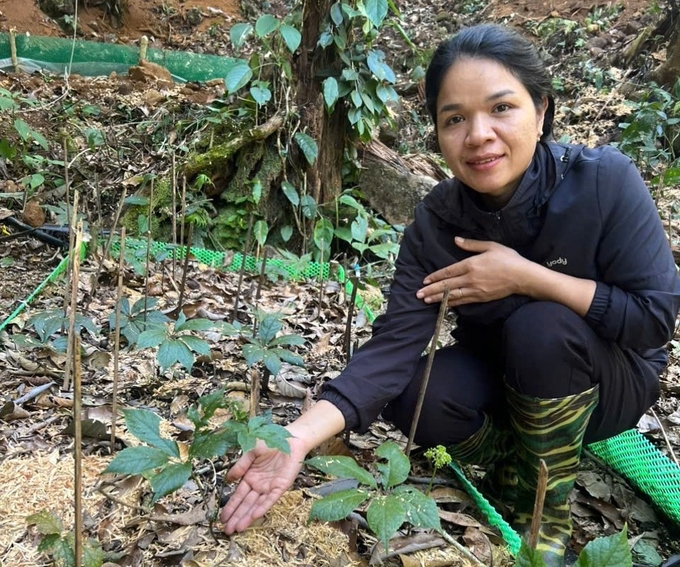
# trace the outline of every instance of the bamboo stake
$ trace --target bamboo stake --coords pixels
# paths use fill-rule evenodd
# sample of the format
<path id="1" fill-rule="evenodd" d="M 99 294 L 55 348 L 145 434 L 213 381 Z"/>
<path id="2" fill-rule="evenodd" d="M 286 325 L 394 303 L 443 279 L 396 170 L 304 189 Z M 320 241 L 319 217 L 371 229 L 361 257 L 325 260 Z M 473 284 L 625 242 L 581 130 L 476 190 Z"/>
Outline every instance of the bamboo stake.
<path id="1" fill-rule="evenodd" d="M 127 189 L 125 187 L 118 204 L 113 224 L 110 228 L 110 232 L 109 236 L 103 255 L 102 262 L 99 267 L 100 272 L 103 262 L 103 260 L 108 258 L 113 239 L 117 225 L 125 203 Z"/>
<path id="2" fill-rule="evenodd" d="M 151 253 L 152 233 L 151 226 L 153 210 L 154 184 L 154 180 L 152 177 L 150 184 L 149 205 L 147 223 L 147 242 L 145 264 L 145 278 L 144 301 L 144 309 L 143 318 L 144 324 L 146 324 L 147 316 L 148 296 L 150 277 L 150 261 Z"/>
<path id="3" fill-rule="evenodd" d="M 406 456 L 409 457 L 419 420 L 430 375 L 441 328 L 448 306 L 448 301 L 450 290 L 447 285 L 444 291 L 436 324 L 429 352 L 417 402 L 405 452 Z"/>
<path id="4" fill-rule="evenodd" d="M 79 194 L 75 191 L 73 202 L 73 215 L 71 215 L 71 223 L 69 226 L 69 247 L 68 260 L 66 272 L 67 276 L 67 281 L 77 281 L 74 272 L 74 267 L 80 262 L 80 247 L 82 243 L 82 226 L 78 225 L 81 232 L 79 245 L 78 240 L 77 230 L 75 226 L 76 211 L 78 206 Z M 63 390 L 68 391 L 71 386 L 71 374 L 72 370 L 71 366 L 74 348 L 73 341 L 73 334 L 67 333 L 67 354 L 65 364 L 65 368 Z M 65 317 L 68 313 L 68 305 L 74 300 L 71 296 L 71 287 L 67 286 L 65 291 L 64 312 Z M 76 316 L 73 310 L 69 315 L 73 318 Z M 65 206 L 69 206 L 68 200 Z"/>
<path id="5" fill-rule="evenodd" d="M 232 308 L 231 324 L 235 321 L 238 310 L 238 302 L 240 297 L 246 264 L 246 258 L 250 245 L 250 243 L 253 226 L 254 215 L 251 213 L 249 218 L 249 222 L 246 235 L 246 239 L 242 256 L 242 260 L 239 272 L 239 276 L 237 284 L 237 289 L 235 295 L 233 309 Z"/>
<path id="6" fill-rule="evenodd" d="M 73 376 L 73 386 L 74 390 L 73 399 L 74 449 L 74 481 L 75 543 L 74 547 L 75 557 L 75 567 L 82 567 L 82 537 L 83 527 L 82 504 L 82 394 L 81 387 L 82 383 L 80 338 L 76 331 L 75 326 L 78 298 L 80 262 L 80 254 L 74 253 L 72 269 L 71 290 L 68 336 L 72 345 L 72 361 L 71 368 Z M 82 222 L 79 222 L 76 231 L 74 252 L 80 249 L 82 242 Z"/>
<path id="7" fill-rule="evenodd" d="M 185 256 L 184 260 L 182 277 L 177 307 L 172 312 L 178 315 L 182 308 L 183 301 L 185 293 L 189 259 L 190 257 L 190 245 L 192 237 L 193 227 L 191 223 L 188 228 L 187 239 L 189 240 L 185 246 Z"/>
<path id="8" fill-rule="evenodd" d="M 140 40 L 140 44 L 139 61 L 142 62 L 147 60 L 147 55 L 149 40 L 147 36 L 142 36 Z"/>
<path id="9" fill-rule="evenodd" d="M 117 297 L 115 315 L 114 349 L 113 356 L 113 377 L 112 410 L 111 435 L 111 454 L 115 453 L 116 426 L 117 418 L 118 395 L 119 375 L 120 330 L 121 306 L 124 275 L 124 264 L 125 235 L 126 231 L 124 226 L 121 230 L 121 243 L 118 268 Z"/>
<path id="10" fill-rule="evenodd" d="M 533 549 L 536 549 L 543 512 L 547 486 L 548 476 L 548 469 L 545 462 L 542 458 L 539 463 L 536 494 L 531 525 L 529 535 L 528 545 Z"/>
<path id="11" fill-rule="evenodd" d="M 177 239 L 177 186 L 176 163 L 176 155 L 174 150 L 172 154 L 171 171 L 172 195 L 172 242 L 173 246 L 172 263 L 172 273 L 173 283 L 175 283 L 176 273 L 176 261 Z"/>
<path id="12" fill-rule="evenodd" d="M 259 277 L 257 283 L 256 291 L 255 295 L 254 306 L 257 308 L 259 301 L 266 271 L 266 264 L 268 259 L 269 249 L 266 245 L 263 251 L 262 262 Z M 258 326 L 256 318 L 253 323 L 253 330 L 252 337 L 255 338 L 257 331 Z"/>
<path id="13" fill-rule="evenodd" d="M 11 60 L 15 73 L 19 73 L 20 71 L 16 41 L 16 28 L 11 28 L 9 32 L 10 50 L 11 56 Z"/>

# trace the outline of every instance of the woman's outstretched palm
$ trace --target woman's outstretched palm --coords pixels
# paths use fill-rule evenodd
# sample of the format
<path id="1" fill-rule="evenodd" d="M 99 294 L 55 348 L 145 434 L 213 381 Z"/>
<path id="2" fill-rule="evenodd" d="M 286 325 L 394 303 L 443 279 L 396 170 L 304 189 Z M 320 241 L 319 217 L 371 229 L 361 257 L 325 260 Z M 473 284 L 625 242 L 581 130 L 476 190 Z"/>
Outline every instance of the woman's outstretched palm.
<path id="1" fill-rule="evenodd" d="M 230 470 L 226 479 L 233 482 L 240 479 L 239 485 L 221 512 L 220 516 L 226 534 L 243 531 L 269 510 L 287 489 L 291 487 L 301 469 L 306 453 L 303 443 L 292 436 L 289 440 L 290 451 L 289 455 L 266 446 L 263 442 L 259 442 L 255 448 L 242 456 Z"/>

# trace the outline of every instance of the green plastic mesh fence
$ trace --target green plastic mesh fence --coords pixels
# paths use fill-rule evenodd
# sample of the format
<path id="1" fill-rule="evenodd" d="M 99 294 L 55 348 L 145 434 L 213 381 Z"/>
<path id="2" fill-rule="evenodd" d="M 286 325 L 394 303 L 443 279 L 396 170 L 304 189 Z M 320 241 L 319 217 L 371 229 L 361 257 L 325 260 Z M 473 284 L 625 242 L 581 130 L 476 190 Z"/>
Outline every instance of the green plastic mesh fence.
<path id="1" fill-rule="evenodd" d="M 670 518 L 680 524 L 680 467 L 664 455 L 637 430 L 628 430 L 612 438 L 588 445 L 588 449 L 608 465 L 628 479 L 640 490 L 649 496 L 656 505 Z"/>
<path id="2" fill-rule="evenodd" d="M 459 467 L 455 463 L 451 463 L 450 467 L 452 471 L 475 502 L 475 503 L 488 520 L 489 524 L 498 529 L 508 546 L 510 553 L 514 556 L 518 554 L 521 544 L 521 539 L 517 532 L 510 526 L 489 502 L 465 476 Z"/>
<path id="3" fill-rule="evenodd" d="M 304 279 L 327 279 L 331 276 L 329 263 L 308 262 L 299 263 L 277 258 L 268 258 L 265 269 L 265 273 L 277 273 L 295 280 Z M 190 247 L 190 255 L 200 262 L 214 268 L 229 271 L 240 271 L 243 261 L 243 253 L 227 253 L 195 247 Z M 150 253 L 152 258 L 159 260 L 172 257 L 173 253 L 176 259 L 184 259 L 187 251 L 185 246 L 177 246 L 161 242 L 151 241 L 150 246 Z M 146 253 L 147 241 L 138 239 L 126 238 L 125 245 L 127 250 L 138 256 Z M 245 259 L 245 272 L 256 273 L 260 271 L 262 266 L 262 259 L 249 255 Z M 111 247 L 111 252 L 116 255 L 120 252 L 120 241 L 113 241 Z"/>
<path id="4" fill-rule="evenodd" d="M 16 36 L 16 45 L 19 67 L 26 72 L 45 70 L 58 74 L 62 74 L 67 71 L 85 76 L 100 76 L 112 73 L 126 74 L 129 67 L 139 64 L 139 49 L 130 46 L 82 40 L 76 40 L 20 34 Z M 146 57 L 148 61 L 159 64 L 168 69 L 176 81 L 205 81 L 225 77 L 236 61 L 234 58 L 159 49 L 149 48 Z M 0 33 L 0 69 L 12 69 L 10 35 Z"/>

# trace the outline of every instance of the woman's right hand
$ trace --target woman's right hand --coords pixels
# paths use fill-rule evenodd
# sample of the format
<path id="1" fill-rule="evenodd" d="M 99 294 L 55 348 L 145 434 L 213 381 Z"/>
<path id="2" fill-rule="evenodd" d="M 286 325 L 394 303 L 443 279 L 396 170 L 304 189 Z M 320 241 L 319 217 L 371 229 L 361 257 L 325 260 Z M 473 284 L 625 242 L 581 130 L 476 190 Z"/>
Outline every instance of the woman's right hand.
<path id="1" fill-rule="evenodd" d="M 256 520 L 264 516 L 283 494 L 287 490 L 291 487 L 302 467 L 307 451 L 307 446 L 300 438 L 288 437 L 290 454 L 286 454 L 278 450 L 267 447 L 264 442 L 259 441 L 254 449 L 244 454 L 228 472 L 226 479 L 232 482 L 240 480 L 239 484 L 220 513 L 220 518 L 224 525 L 224 532 L 228 535 L 245 530 Z"/>

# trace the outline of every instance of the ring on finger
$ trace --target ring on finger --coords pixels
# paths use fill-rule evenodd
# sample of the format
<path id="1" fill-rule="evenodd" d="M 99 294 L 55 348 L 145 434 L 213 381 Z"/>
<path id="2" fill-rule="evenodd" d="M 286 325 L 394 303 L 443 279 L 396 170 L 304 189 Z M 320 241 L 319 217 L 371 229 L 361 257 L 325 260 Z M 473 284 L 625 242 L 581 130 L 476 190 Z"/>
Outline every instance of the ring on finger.
<path id="1" fill-rule="evenodd" d="M 462 288 L 459 288 L 457 289 L 458 293 L 458 298 L 459 300 L 463 298 L 463 295 Z"/>

